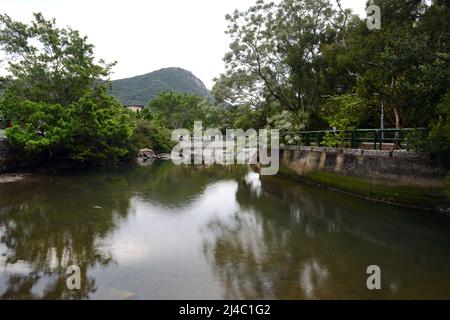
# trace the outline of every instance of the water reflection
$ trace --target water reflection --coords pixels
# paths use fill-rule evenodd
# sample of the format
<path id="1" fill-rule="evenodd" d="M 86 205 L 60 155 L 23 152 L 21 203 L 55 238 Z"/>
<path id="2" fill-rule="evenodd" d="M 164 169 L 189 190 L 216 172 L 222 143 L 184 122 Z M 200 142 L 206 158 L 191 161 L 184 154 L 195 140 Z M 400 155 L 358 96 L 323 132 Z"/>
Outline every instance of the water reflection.
<path id="1" fill-rule="evenodd" d="M 349 298 L 360 299 L 383 298 L 450 298 L 450 292 L 450 255 L 449 218 L 430 216 L 422 212 L 374 204 L 333 193 L 299 186 L 276 178 L 265 178 L 262 182 L 259 201 L 252 201 L 255 193 L 247 179 L 239 185 L 236 197 L 241 209 L 226 220 L 217 219 L 210 222 L 204 244 L 205 254 L 213 267 L 214 272 L 224 285 L 226 299 L 338 299 Z M 367 277 L 366 267 L 376 263 L 382 267 L 384 289 L 378 292 L 368 291 L 365 285 Z"/>
<path id="2" fill-rule="evenodd" d="M 87 299 L 94 298 L 145 299 L 173 298 L 182 299 L 243 299 L 450 298 L 450 222 L 448 218 L 372 203 L 317 189 L 308 188 L 279 178 L 262 177 L 244 167 L 174 166 L 167 162 L 155 163 L 148 167 L 124 168 L 115 170 L 29 177 L 26 181 L 0 185 L 0 299 Z M 365 286 L 367 265 L 378 264 L 382 269 L 382 291 L 370 293 Z M 80 265 L 82 272 L 82 290 L 69 291 L 66 286 L 66 268 L 72 264 Z"/>
<path id="3" fill-rule="evenodd" d="M 245 181 L 246 183 L 250 188 L 251 192 L 255 194 L 257 196 L 255 197 L 260 197 L 262 192 L 262 185 L 261 183 L 259 174 L 255 172 L 251 171 L 250 172 L 249 171 L 245 177 Z"/>
<path id="4" fill-rule="evenodd" d="M 1 188 L 0 201 L 1 250 L 0 267 L 3 267 L 8 276 L 5 284 L 0 283 L 0 288 L 8 287 L 1 295 L 2 299 L 17 298 L 38 298 L 49 299 L 88 298 L 96 289 L 94 279 L 87 276 L 87 269 L 97 265 L 105 266 L 113 262 L 111 255 L 98 249 L 99 242 L 128 214 L 129 202 L 129 195 L 117 193 L 113 199 L 104 194 L 91 192 L 100 183 L 95 179 L 89 179 L 74 186 L 71 178 L 58 178 L 57 182 L 51 177 L 42 176 L 29 183 L 14 183 Z M 73 264 L 80 266 L 82 278 L 82 290 L 68 291 L 66 285 L 66 269 Z M 114 189 L 123 182 L 116 181 L 109 185 Z"/>

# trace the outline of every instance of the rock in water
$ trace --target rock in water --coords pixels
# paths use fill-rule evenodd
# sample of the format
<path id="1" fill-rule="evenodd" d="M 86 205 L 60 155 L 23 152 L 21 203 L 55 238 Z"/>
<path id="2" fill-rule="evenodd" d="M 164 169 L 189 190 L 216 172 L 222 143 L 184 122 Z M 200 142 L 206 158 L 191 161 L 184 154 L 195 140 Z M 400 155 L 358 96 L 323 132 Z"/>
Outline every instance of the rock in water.
<path id="1" fill-rule="evenodd" d="M 138 155 L 138 157 L 144 159 L 144 160 L 151 159 L 155 158 L 156 156 L 155 152 L 151 149 L 140 149 Z"/>

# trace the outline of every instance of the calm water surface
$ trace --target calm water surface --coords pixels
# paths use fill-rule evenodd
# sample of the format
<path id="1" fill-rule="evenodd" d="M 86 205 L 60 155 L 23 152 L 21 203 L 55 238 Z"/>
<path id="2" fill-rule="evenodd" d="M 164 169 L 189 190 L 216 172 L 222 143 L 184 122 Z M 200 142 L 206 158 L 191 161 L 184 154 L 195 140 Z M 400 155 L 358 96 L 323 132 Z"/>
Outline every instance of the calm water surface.
<path id="1" fill-rule="evenodd" d="M 0 185 L 0 298 L 91 299 L 360 299 L 381 298 L 385 299 L 450 298 L 450 218 L 424 212 L 378 204 L 319 189 L 307 187 L 275 177 L 261 177 L 244 167 L 228 167 L 200 168 L 175 166 L 168 162 L 142 167 L 72 174 L 36 175 L 22 181 Z M 382 272 L 382 290 L 375 292 L 366 289 L 366 267 L 373 264 L 380 265 Z M 66 269 L 73 264 L 80 266 L 82 273 L 82 290 L 69 291 L 66 285 Z"/>

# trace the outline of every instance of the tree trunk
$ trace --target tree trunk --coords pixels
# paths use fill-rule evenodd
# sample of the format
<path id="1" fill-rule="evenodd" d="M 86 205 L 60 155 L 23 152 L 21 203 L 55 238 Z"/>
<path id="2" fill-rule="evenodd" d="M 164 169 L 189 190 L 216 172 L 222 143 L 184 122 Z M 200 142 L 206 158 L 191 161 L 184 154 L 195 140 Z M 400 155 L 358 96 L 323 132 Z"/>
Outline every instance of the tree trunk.
<path id="1" fill-rule="evenodd" d="M 401 128 L 401 122 L 400 113 L 398 107 L 394 105 L 393 108 L 395 120 L 395 126 L 396 130 Z M 395 137 L 394 148 L 401 148 L 400 137 L 400 132 L 395 132 Z M 390 91 L 390 96 L 393 97 L 396 80 L 397 79 L 393 76 L 391 80 Z M 394 99 L 390 100 L 395 104 Z"/>

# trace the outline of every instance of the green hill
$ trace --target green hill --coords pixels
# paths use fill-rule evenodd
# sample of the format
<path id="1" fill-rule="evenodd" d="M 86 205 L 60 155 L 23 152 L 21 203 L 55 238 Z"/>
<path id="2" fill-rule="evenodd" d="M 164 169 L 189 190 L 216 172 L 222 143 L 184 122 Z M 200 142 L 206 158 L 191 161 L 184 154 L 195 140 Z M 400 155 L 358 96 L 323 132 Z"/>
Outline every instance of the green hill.
<path id="1" fill-rule="evenodd" d="M 201 80 L 196 77 L 189 71 L 179 68 L 165 68 L 150 73 L 130 78 L 122 79 L 113 81 L 110 93 L 125 105 L 147 105 L 150 100 L 161 92 L 171 91 L 183 93 L 189 93 L 213 99 L 211 92 L 205 86 Z"/>

